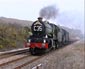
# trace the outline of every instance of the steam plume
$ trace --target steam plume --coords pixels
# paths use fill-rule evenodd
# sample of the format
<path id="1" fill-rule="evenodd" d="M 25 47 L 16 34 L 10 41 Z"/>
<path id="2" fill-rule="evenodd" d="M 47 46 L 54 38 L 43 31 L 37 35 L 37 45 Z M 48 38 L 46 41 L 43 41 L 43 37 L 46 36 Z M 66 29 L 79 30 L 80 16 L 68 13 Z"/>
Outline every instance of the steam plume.
<path id="1" fill-rule="evenodd" d="M 46 19 L 55 19 L 58 13 L 58 8 L 55 7 L 57 6 L 51 5 L 53 6 L 48 6 L 41 9 L 40 12 L 40 16 Z"/>

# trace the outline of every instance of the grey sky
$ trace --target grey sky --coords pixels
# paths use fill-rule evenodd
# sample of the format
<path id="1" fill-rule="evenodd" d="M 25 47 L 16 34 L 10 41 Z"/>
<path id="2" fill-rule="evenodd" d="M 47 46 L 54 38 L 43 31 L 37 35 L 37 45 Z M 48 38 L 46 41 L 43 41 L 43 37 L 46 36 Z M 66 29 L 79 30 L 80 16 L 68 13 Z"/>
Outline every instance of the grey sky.
<path id="1" fill-rule="evenodd" d="M 84 13 L 84 0 L 0 0 L 0 18 L 1 16 L 5 17 L 14 18 L 26 20 L 30 20 L 35 21 L 36 19 L 39 15 L 39 13 L 40 9 L 46 6 L 52 5 L 56 5 L 59 9 L 59 14 L 65 13 L 66 12 L 67 13 L 68 11 L 69 15 L 71 11 L 77 13 L 82 16 L 83 19 Z M 81 24 L 81 27 L 80 30 L 84 24 L 84 22 L 82 26 Z M 77 25 L 73 26 L 71 27 L 77 27 L 75 26 Z M 84 30 L 84 27 L 83 28 Z"/>

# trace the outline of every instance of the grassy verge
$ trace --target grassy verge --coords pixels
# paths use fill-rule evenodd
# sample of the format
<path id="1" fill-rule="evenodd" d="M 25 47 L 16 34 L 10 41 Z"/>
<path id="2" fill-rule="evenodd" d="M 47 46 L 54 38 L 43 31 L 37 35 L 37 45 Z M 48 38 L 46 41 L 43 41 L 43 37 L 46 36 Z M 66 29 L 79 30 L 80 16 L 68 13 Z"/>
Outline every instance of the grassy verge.
<path id="1" fill-rule="evenodd" d="M 29 36 L 30 30 L 28 27 L 23 27 L 19 25 L 15 24 L 17 25 L 13 24 L 6 24 L 0 23 L 0 49 L 7 48 L 17 48 L 20 42 L 24 42 L 25 39 Z M 19 42 L 19 43 L 18 44 L 18 42 Z M 20 46 L 19 45 L 19 47 L 20 47 Z"/>

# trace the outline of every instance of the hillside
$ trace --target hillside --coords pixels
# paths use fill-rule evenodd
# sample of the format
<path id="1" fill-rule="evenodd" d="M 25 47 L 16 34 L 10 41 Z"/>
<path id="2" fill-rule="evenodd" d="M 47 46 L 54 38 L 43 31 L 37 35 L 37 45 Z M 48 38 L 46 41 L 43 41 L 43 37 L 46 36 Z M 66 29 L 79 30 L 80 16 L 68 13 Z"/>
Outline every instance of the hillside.
<path id="1" fill-rule="evenodd" d="M 11 49 L 23 47 L 24 41 L 29 35 L 30 33 L 30 29 L 29 29 L 31 21 L 20 20 L 16 19 L 6 18 L 0 18 L 0 51 L 3 51 L 7 49 Z M 29 26 L 29 27 L 28 28 L 28 26 Z"/>
<path id="2" fill-rule="evenodd" d="M 17 25 L 15 24 L 17 24 L 21 26 L 26 26 L 30 27 L 32 23 L 32 21 L 22 20 L 11 18 L 0 17 L 0 23 L 8 24 L 8 23 Z"/>

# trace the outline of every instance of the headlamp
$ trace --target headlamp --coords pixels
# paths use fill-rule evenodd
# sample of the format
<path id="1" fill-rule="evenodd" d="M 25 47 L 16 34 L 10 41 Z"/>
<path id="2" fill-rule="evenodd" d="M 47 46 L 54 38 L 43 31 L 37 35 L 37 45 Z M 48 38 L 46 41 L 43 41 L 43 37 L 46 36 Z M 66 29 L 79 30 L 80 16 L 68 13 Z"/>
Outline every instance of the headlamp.
<path id="1" fill-rule="evenodd" d="M 46 43 L 46 40 L 44 38 L 43 43 Z"/>
<path id="2" fill-rule="evenodd" d="M 29 44 L 31 41 L 31 39 L 28 39 Z"/>

